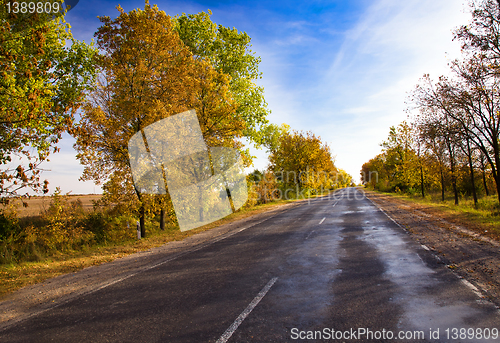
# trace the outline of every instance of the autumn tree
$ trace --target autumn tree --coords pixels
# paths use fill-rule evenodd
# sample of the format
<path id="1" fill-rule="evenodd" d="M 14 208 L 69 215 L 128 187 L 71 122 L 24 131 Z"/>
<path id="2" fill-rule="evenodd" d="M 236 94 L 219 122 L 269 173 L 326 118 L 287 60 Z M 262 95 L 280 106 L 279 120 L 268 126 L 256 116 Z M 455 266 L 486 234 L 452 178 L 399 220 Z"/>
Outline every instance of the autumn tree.
<path id="1" fill-rule="evenodd" d="M 81 104 L 87 91 L 91 88 L 95 78 L 94 59 L 96 51 L 92 46 L 75 40 L 69 30 L 70 26 L 64 20 L 64 13 L 55 15 L 48 13 L 14 13 L 14 0 L 1 0 L 0 5 L 0 76 L 0 155 L 0 197 L 16 195 L 18 191 L 26 187 L 35 190 L 43 189 L 48 192 L 46 180 L 43 184 L 40 180 L 40 163 L 48 158 L 49 154 L 58 150 L 57 144 L 63 132 L 72 126 L 75 112 Z M 62 8 L 61 2 L 49 1 L 50 8 Z M 13 160 L 14 155 L 22 161 Z"/>
<path id="2" fill-rule="evenodd" d="M 272 201 L 281 199 L 282 194 L 280 194 L 279 186 L 276 175 L 272 171 L 268 170 L 264 172 L 262 172 L 256 169 L 252 173 L 247 176 L 249 183 L 250 189 L 249 189 L 255 198 L 250 200 L 257 204 L 266 203 Z"/>
<path id="3" fill-rule="evenodd" d="M 420 191 L 421 195 L 425 197 L 425 189 L 429 176 L 427 175 L 429 171 L 429 156 L 427 148 L 419 135 L 418 129 L 414 124 L 404 121 L 397 126 L 392 126 L 389 130 L 389 134 L 387 139 L 381 143 L 382 149 L 382 153 L 362 165 L 361 176 L 363 183 L 375 189 L 407 192 L 412 194 Z"/>
<path id="4" fill-rule="evenodd" d="M 260 137 L 261 144 L 266 148 L 269 153 L 275 152 L 279 150 L 281 141 L 283 136 L 290 134 L 290 130 L 291 130 L 290 126 L 284 123 L 279 126 L 271 123 L 272 124 L 265 125 L 259 133 Z"/>
<path id="5" fill-rule="evenodd" d="M 369 186 L 373 189 L 381 190 L 385 190 L 390 187 L 386 170 L 385 159 L 385 155 L 382 153 L 376 156 L 363 164 L 360 173 L 361 181 L 365 186 Z"/>
<path id="6" fill-rule="evenodd" d="M 336 174 L 336 178 L 334 186 L 337 188 L 342 188 L 349 187 L 353 185 L 353 181 L 352 176 L 342 169 L 338 169 L 338 171 Z"/>
<path id="7" fill-rule="evenodd" d="M 436 170 L 439 175 L 442 201 L 445 201 L 445 175 L 447 172 L 447 160 L 450 155 L 447 155 L 448 148 L 447 141 L 449 140 L 452 133 L 447 130 L 442 124 L 441 120 L 442 118 L 434 111 L 427 112 L 425 107 L 420 116 L 417 117 L 417 124 L 419 136 L 426 148 L 430 153 L 435 162 Z"/>
<path id="8" fill-rule="evenodd" d="M 489 61 L 489 67 L 497 73 L 500 67 L 500 42 L 498 38 L 500 35 L 500 4 L 498 0 L 483 0 L 479 1 L 471 1 L 469 4 L 472 17 L 468 25 L 461 25 L 455 32 L 454 39 L 460 40 L 462 44 L 462 50 L 465 55 L 472 54 L 472 55 L 481 56 Z"/>
<path id="9" fill-rule="evenodd" d="M 337 171 L 329 148 L 327 144 L 321 141 L 321 138 L 310 132 L 305 133 L 294 131 L 285 133 L 281 136 L 277 149 L 271 152 L 270 159 L 270 169 L 281 181 L 286 187 L 291 186 L 296 186 L 298 190 L 309 189 L 329 188 L 334 186 L 333 182 Z"/>
<path id="10" fill-rule="evenodd" d="M 396 127 L 391 127 L 388 138 L 381 145 L 385 154 L 385 162 L 388 174 L 395 187 L 404 191 L 415 188 L 419 183 L 419 166 L 417 153 L 415 149 L 415 136 L 411 125 L 404 121 Z"/>
<path id="11" fill-rule="evenodd" d="M 236 105 L 231 96 L 229 88 L 229 77 L 216 71 L 205 61 L 195 59 L 173 28 L 172 19 L 162 11 L 146 2 L 144 10 L 138 9 L 127 13 L 119 6 L 120 15 L 114 21 L 107 17 L 99 17 L 103 24 L 96 33 L 98 47 L 102 52 L 99 61 L 101 76 L 99 88 L 84 108 L 81 121 L 75 133 L 79 160 L 85 167 L 82 179 L 104 182 L 104 197 L 110 201 L 129 204 L 129 208 L 138 208 L 142 234 L 145 234 L 145 216 L 148 209 L 152 212 L 159 203 L 133 185 L 131 173 L 128 146 L 129 139 L 137 132 L 143 132 L 145 127 L 164 118 L 192 109 L 196 110 L 205 141 L 210 146 L 242 147 L 236 139 L 241 136 L 245 123 L 236 111 Z M 168 192 L 167 199 L 162 199 L 161 208 L 168 200 Z"/>

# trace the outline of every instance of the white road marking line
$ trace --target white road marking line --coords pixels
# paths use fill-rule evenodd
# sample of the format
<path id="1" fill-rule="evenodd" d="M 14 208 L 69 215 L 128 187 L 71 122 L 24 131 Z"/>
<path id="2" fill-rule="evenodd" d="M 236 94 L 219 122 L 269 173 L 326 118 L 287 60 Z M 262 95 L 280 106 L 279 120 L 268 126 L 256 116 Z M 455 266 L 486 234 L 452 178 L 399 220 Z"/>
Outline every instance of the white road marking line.
<path id="1" fill-rule="evenodd" d="M 217 343 L 224 343 L 228 341 L 228 340 L 236 330 L 243 321 L 250 313 L 262 299 L 277 280 L 279 278 L 275 277 L 269 281 L 266 285 L 252 301 L 247 307 L 236 319 L 216 342 Z"/>
<path id="2" fill-rule="evenodd" d="M 339 201 L 339 200 L 336 202 L 335 203 L 332 207 L 336 207 L 335 206 Z"/>
<path id="3" fill-rule="evenodd" d="M 473 284 L 466 280 L 462 278 L 461 281 L 464 284 L 474 293 L 480 298 L 484 298 L 483 294 L 480 292 L 478 288 L 473 285 Z"/>
<path id="4" fill-rule="evenodd" d="M 319 225 L 323 223 L 326 218 L 325 216 L 320 222 Z"/>
<path id="5" fill-rule="evenodd" d="M 312 230 L 305 239 L 307 240 L 315 230 Z"/>
<path id="6" fill-rule="evenodd" d="M 406 229 L 395 220 L 380 207 L 373 202 L 372 200 L 367 197 L 366 199 L 367 199 L 377 208 L 383 213 L 394 223 L 398 226 L 405 231 L 407 231 Z"/>

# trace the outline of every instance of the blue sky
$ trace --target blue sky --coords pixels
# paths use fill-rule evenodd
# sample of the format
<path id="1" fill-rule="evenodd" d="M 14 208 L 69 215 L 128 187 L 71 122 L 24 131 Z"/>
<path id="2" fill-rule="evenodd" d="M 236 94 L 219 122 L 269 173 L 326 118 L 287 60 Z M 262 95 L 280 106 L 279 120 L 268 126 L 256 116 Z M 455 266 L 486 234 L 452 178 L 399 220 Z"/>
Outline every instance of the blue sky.
<path id="1" fill-rule="evenodd" d="M 264 76 L 255 82 L 264 87 L 266 99 L 272 112 L 268 119 L 275 124 L 287 123 L 295 130 L 312 131 L 328 143 L 335 158 L 337 167 L 344 169 L 358 181 L 361 165 L 380 152 L 380 143 L 387 137 L 390 126 L 398 124 L 407 118 L 405 100 L 424 73 L 428 73 L 435 79 L 440 75 L 448 73 L 447 62 L 460 56 L 460 44 L 452 41 L 454 28 L 469 21 L 470 15 L 464 2 L 460 0 L 371 0 L 298 1 L 157 1 L 150 0 L 169 15 L 211 10 L 214 22 L 246 32 L 252 39 L 252 50 L 263 59 L 259 67 Z M 82 193 L 101 192 L 93 183 L 77 181 L 83 169 L 75 158 L 72 138 L 66 136 L 61 143 L 61 152 L 52 156 L 51 162 L 45 164 L 42 177 L 49 179 L 51 192 L 59 185 L 63 192 Z M 119 4 L 127 11 L 137 8 L 144 8 L 144 1 L 94 0 L 80 0 L 77 6 L 67 14 L 66 20 L 71 24 L 74 37 L 89 43 L 100 23 L 96 16 L 105 15 L 114 18 L 119 14 L 115 7 Z M 254 168 L 265 169 L 267 162 L 265 151 L 251 149 L 256 158 Z"/>

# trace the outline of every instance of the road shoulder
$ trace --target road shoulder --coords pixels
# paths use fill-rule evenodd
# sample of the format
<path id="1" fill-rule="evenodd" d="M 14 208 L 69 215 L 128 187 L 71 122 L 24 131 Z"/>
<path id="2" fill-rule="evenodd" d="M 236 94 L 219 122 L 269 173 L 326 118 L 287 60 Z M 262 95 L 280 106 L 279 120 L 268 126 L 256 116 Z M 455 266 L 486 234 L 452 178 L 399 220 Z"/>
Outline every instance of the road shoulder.
<path id="1" fill-rule="evenodd" d="M 431 252 L 435 258 L 437 263 L 446 265 L 450 269 L 458 276 L 466 280 L 481 293 L 484 297 L 492 302 L 498 307 L 500 306 L 500 243 L 477 233 L 477 229 L 473 230 L 462 223 L 458 225 L 447 220 L 436 211 L 423 205 L 402 200 L 375 192 L 365 191 L 366 196 L 399 225 L 405 229 L 412 239 L 416 241 Z"/>

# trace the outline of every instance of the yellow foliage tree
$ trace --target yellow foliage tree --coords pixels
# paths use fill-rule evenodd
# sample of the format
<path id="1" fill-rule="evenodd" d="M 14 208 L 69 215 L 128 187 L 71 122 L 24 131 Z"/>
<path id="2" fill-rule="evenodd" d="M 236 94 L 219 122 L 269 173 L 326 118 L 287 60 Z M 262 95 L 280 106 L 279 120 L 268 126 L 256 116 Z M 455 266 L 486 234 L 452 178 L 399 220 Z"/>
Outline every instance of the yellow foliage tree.
<path id="1" fill-rule="evenodd" d="M 270 168 L 285 186 L 295 186 L 299 189 L 309 188 L 310 189 L 331 188 L 334 184 L 335 175 L 337 171 L 328 145 L 322 142 L 320 137 L 316 137 L 313 133 L 309 132 L 306 133 L 294 131 L 292 132 L 284 132 L 281 136 L 275 150 L 271 152 L 270 159 Z"/>
<path id="2" fill-rule="evenodd" d="M 136 209 L 139 214 L 142 234 L 145 235 L 144 215 L 169 205 L 169 196 L 155 197 L 143 194 L 134 186 L 131 174 L 128 149 L 128 141 L 136 132 L 143 132 L 145 127 L 164 118 L 192 109 L 196 110 L 205 141 L 210 146 L 242 147 L 235 138 L 240 137 L 245 127 L 244 122 L 236 113 L 236 106 L 229 91 L 229 77 L 216 71 L 205 61 L 195 59 L 173 29 L 172 19 L 156 6 L 151 7 L 147 1 L 144 10 L 138 9 L 127 13 L 119 6 L 120 15 L 114 21 L 107 17 L 99 17 L 103 24 L 96 33 L 98 47 L 103 51 L 99 61 L 101 72 L 99 87 L 85 106 L 80 123 L 74 131 L 77 141 L 78 158 L 85 167 L 82 179 L 104 182 L 104 199 L 108 202 L 125 204 L 128 209 Z"/>

